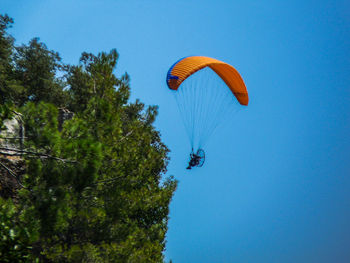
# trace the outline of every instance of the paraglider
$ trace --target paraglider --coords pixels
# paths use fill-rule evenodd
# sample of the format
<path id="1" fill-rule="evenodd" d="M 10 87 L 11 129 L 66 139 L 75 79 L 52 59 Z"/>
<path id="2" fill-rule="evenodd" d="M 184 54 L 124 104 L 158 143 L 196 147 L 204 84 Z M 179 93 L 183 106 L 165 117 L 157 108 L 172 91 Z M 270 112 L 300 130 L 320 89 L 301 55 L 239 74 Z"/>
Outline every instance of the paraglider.
<path id="1" fill-rule="evenodd" d="M 190 159 L 188 167 L 185 169 L 192 169 L 192 167 L 202 167 L 204 163 L 205 159 L 205 153 L 203 149 L 197 149 L 199 150 L 195 153 L 193 152 L 193 148 L 192 151 L 190 154 Z"/>
<path id="2" fill-rule="evenodd" d="M 166 81 L 169 89 L 173 91 L 181 116 L 191 143 L 192 150 L 190 154 L 190 160 L 187 169 L 203 166 L 205 159 L 205 155 L 203 147 L 207 140 L 221 122 L 241 108 L 248 105 L 249 99 L 246 87 L 242 78 L 236 69 L 232 66 L 226 63 L 216 59 L 203 56 L 191 56 L 180 59 L 171 66 L 167 74 Z"/>

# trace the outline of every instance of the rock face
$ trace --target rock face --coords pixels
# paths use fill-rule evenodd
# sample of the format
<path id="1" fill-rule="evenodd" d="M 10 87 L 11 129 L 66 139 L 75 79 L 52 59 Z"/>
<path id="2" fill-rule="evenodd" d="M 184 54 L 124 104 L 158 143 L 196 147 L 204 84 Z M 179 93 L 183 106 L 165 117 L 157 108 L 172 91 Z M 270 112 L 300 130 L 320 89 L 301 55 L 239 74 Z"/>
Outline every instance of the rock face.
<path id="1" fill-rule="evenodd" d="M 14 116 L 12 119 L 4 121 L 4 125 L 5 129 L 0 132 L 0 196 L 4 198 L 11 198 L 16 199 L 16 192 L 21 186 L 20 180 L 25 172 L 25 161 L 21 157 L 20 153 L 10 150 L 12 149 L 21 150 L 23 149 L 24 135 L 24 125 L 22 119 L 22 115 L 14 111 Z"/>
<path id="2" fill-rule="evenodd" d="M 25 173 L 25 162 L 22 157 L 22 153 L 25 137 L 25 131 L 22 116 L 20 113 L 14 112 L 14 118 L 4 121 L 4 129 L 0 131 L 0 196 L 4 198 L 11 198 L 15 200 L 17 199 L 17 190 L 22 187 L 21 182 L 22 177 Z M 65 108 L 59 108 L 58 119 L 58 128 L 61 132 L 64 121 L 74 118 L 74 113 Z"/>
<path id="3" fill-rule="evenodd" d="M 22 119 L 22 115 L 19 113 L 15 112 L 14 111 L 15 115 L 12 119 L 9 120 L 5 120 L 4 123 L 5 129 L 1 131 L 0 132 L 0 143 L 1 147 L 6 148 L 10 148 L 21 149 L 23 148 L 24 136 L 25 136 L 24 131 L 24 124 Z"/>

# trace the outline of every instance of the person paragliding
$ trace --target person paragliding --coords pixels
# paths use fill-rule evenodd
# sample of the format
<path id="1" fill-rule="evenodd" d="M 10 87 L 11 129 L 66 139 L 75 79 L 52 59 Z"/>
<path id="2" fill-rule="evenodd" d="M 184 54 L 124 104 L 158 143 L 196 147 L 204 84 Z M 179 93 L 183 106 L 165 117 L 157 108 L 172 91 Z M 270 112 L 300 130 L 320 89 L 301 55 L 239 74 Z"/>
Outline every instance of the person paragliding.
<path id="1" fill-rule="evenodd" d="M 213 58 L 202 56 L 191 56 L 180 59 L 171 66 L 167 74 L 166 82 L 170 90 L 172 90 L 175 98 L 190 141 L 192 150 L 190 154 L 190 160 L 187 169 L 195 167 L 200 167 L 204 164 L 205 156 L 203 147 L 207 140 L 213 133 L 220 123 L 227 118 L 231 118 L 234 112 L 239 110 L 243 106 L 247 106 L 249 101 L 248 93 L 242 78 L 236 69 L 232 66 L 219 60 Z"/>
<path id="2" fill-rule="evenodd" d="M 203 166 L 205 159 L 205 154 L 203 149 L 199 149 L 196 154 L 195 152 L 194 154 L 193 148 L 190 154 L 190 160 L 187 168 L 185 169 L 192 169 L 194 167 L 199 167 Z"/>

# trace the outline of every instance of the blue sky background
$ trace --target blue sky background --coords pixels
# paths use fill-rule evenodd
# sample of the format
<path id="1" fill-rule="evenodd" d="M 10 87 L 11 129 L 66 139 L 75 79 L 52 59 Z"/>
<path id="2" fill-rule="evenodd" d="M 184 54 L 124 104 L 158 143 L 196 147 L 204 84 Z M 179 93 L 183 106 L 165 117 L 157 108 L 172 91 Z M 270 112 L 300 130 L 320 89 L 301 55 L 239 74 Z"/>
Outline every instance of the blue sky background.
<path id="1" fill-rule="evenodd" d="M 7 13 L 16 20 L 11 32 L 16 39 L 16 44 L 27 43 L 32 37 L 39 37 L 49 48 L 59 52 L 65 63 L 77 64 L 82 51 L 95 53 L 117 48 L 120 58 L 116 74 L 120 75 L 126 71 L 131 75 L 132 100 L 139 98 L 148 105 L 159 104 L 159 115 L 155 126 L 161 131 L 163 140 L 171 150 L 168 175 L 174 175 L 180 182 L 172 202 L 165 255 L 175 263 L 188 262 L 294 262 L 350 262 L 350 27 L 350 2 L 346 0 L 240 1 L 174 1 L 62 0 L 58 1 L 48 0 L 0 0 L 0 13 Z M 185 170 L 190 147 L 174 98 L 166 86 L 165 77 L 168 69 L 177 59 L 189 55 L 201 55 L 213 57 L 232 64 L 243 76 L 250 96 L 250 105 L 213 136 L 206 147 L 207 160 L 203 167 L 189 171 Z"/>

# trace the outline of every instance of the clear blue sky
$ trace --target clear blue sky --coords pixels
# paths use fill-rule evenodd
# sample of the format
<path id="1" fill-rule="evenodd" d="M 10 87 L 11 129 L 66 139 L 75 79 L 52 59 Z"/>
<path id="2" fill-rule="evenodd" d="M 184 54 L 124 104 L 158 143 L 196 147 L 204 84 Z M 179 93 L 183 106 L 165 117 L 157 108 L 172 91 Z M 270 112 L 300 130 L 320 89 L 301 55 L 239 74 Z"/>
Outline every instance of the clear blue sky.
<path id="1" fill-rule="evenodd" d="M 172 149 L 168 175 L 174 175 L 180 182 L 172 202 L 165 257 L 177 263 L 194 262 L 206 263 L 221 262 L 272 262 L 295 263 L 350 262 L 350 26 L 350 2 L 333 0 L 246 1 L 192 1 L 188 0 L 168 1 L 69 0 L 51 1 L 0 0 L 0 13 L 7 13 L 16 20 L 12 32 L 18 43 L 26 43 L 33 37 L 39 37 L 51 49 L 58 51 L 66 63 L 77 63 L 82 51 L 95 53 L 116 48 L 120 54 L 117 76 L 126 71 L 131 75 L 132 99 L 139 98 L 147 104 L 158 104 L 160 112 L 156 125 L 161 132 L 163 141 Z M 165 84 L 166 71 L 177 59 L 189 55 L 204 55 L 223 60 L 237 68 L 245 80 L 250 96 L 250 105 L 234 117 L 233 125 L 228 125 L 213 136 L 206 147 L 207 159 L 204 167 L 190 171 L 185 170 L 190 147 L 175 101 Z"/>

